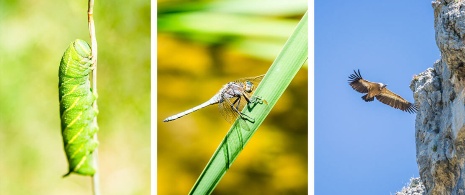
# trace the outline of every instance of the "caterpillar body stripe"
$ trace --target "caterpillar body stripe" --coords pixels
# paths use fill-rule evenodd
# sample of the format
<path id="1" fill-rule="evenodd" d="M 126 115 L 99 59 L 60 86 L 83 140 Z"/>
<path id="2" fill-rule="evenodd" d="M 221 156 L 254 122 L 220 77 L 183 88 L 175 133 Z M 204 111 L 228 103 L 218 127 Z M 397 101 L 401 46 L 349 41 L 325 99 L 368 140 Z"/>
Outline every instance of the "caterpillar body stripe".
<path id="1" fill-rule="evenodd" d="M 65 152 L 68 160 L 69 168 L 69 172 L 63 176 L 73 173 L 84 175 L 95 175 L 95 170 L 93 163 L 92 154 L 98 145 L 97 141 L 93 139 L 94 135 L 98 130 L 98 126 L 93 121 L 99 112 L 91 106 L 98 97 L 92 91 L 89 78 L 93 63 L 92 62 L 90 46 L 83 40 L 77 39 L 67 48 L 61 60 L 59 70 L 59 98 L 60 106 L 61 126 Z"/>

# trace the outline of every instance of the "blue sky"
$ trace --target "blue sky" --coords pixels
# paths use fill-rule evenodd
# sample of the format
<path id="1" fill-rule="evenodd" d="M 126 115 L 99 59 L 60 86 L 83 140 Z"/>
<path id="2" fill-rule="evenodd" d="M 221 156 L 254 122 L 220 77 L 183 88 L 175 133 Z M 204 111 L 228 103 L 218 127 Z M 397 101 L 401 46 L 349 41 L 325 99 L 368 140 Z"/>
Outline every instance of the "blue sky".
<path id="1" fill-rule="evenodd" d="M 413 93 L 409 87 L 413 75 L 424 71 L 441 57 L 435 42 L 434 31 L 434 14 L 430 1 L 409 0 L 371 1 L 365 0 L 353 1 L 333 0 L 315 1 L 315 72 L 315 159 L 315 195 L 352 194 L 393 194 L 404 186 L 410 178 L 419 176 L 416 161 L 415 138 L 415 114 L 411 114 L 394 109 L 377 101 L 366 103 L 360 98 L 363 94 L 354 91 L 347 83 L 348 77 L 355 69 L 360 69 L 362 76 L 368 80 L 387 84 L 390 90 L 413 102 Z"/>

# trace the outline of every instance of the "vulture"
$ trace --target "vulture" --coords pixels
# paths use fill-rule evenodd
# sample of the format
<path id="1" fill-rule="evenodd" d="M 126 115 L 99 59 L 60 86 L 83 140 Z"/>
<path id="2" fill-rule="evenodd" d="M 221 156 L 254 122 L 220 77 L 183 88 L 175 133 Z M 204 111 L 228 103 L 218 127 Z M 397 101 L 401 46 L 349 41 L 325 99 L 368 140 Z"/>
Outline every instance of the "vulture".
<path id="1" fill-rule="evenodd" d="M 417 107 L 413 104 L 396 94 L 387 89 L 385 84 L 381 83 L 371 82 L 362 78 L 359 69 L 357 73 L 354 69 L 354 74 L 349 75 L 349 85 L 356 91 L 362 93 L 366 93 L 362 98 L 364 101 L 369 102 L 373 101 L 375 97 L 379 101 L 394 108 L 411 113 L 414 113 L 418 111 Z"/>

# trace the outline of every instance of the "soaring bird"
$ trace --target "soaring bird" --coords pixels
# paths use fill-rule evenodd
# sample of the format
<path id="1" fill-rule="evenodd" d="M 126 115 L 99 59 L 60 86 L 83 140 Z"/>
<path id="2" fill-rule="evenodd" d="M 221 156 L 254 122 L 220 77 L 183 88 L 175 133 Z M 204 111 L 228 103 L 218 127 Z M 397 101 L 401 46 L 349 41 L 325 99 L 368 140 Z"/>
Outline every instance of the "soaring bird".
<path id="1" fill-rule="evenodd" d="M 362 78 L 359 69 L 357 73 L 354 69 L 354 74 L 349 75 L 349 84 L 352 88 L 358 92 L 362 93 L 366 93 L 362 98 L 364 101 L 369 102 L 373 101 L 375 97 L 377 100 L 394 108 L 411 113 L 414 113 L 418 111 L 418 108 L 413 104 L 409 102 L 400 96 L 394 93 L 387 89 L 385 84 L 381 83 L 371 82 Z"/>

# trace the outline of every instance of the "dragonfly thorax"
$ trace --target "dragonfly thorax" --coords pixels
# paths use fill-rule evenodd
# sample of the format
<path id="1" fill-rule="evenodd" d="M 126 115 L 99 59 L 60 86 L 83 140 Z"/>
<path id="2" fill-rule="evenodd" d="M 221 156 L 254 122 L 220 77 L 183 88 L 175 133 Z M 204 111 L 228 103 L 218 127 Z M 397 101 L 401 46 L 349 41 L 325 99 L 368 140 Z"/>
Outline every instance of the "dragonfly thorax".
<path id="1" fill-rule="evenodd" d="M 224 98 L 228 98 L 239 97 L 241 96 L 244 90 L 244 87 L 239 84 L 234 82 L 229 82 L 231 83 L 226 84 L 220 92 Z"/>

